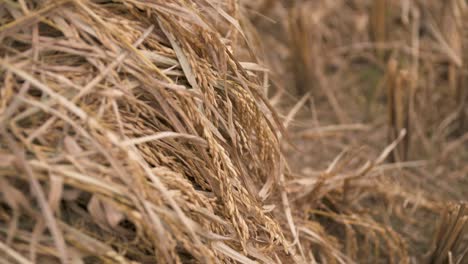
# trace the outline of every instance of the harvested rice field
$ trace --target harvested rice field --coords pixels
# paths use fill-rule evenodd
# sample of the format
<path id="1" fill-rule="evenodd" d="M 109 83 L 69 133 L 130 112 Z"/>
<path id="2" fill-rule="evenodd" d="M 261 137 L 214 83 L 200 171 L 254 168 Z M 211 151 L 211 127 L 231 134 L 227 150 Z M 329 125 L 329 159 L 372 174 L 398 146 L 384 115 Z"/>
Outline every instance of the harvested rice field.
<path id="1" fill-rule="evenodd" d="M 0 264 L 55 263 L 85 264 L 102 263 L 339 263 L 395 263 L 468 264 L 468 54 L 468 6 L 464 0 L 294 0 L 0 0 Z"/>

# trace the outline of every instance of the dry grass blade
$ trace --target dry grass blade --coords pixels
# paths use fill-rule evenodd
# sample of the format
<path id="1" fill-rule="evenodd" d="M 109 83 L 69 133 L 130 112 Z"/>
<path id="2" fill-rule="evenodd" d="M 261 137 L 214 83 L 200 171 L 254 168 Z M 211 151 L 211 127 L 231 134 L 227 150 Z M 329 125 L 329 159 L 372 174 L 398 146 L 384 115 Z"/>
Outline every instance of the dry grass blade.
<path id="1" fill-rule="evenodd" d="M 11 152 L 15 155 L 18 163 L 21 168 L 28 176 L 32 191 L 38 202 L 45 221 L 52 235 L 55 244 L 59 252 L 60 259 L 64 263 L 68 262 L 68 256 L 63 236 L 58 226 L 52 210 L 47 202 L 42 188 L 32 169 L 26 161 L 24 151 L 16 144 L 14 139 L 6 132 L 4 128 L 1 128 L 0 133 L 5 140 L 6 140 Z"/>
<path id="2" fill-rule="evenodd" d="M 29 26 L 34 23 L 49 12 L 56 10 L 60 6 L 71 1 L 72 0 L 59 0 L 47 5 L 43 8 L 30 13 L 24 16 L 14 20 L 9 23 L 3 24 L 0 28 L 0 39 L 4 38 L 5 36 L 14 32 L 22 29 Z"/>
<path id="3" fill-rule="evenodd" d="M 27 259 L 23 257 L 20 253 L 16 252 L 7 245 L 0 241 L 0 251 L 2 251 L 5 257 L 8 256 L 12 258 L 16 263 L 23 264 L 30 264 L 33 262 L 31 262 Z M 6 261 L 5 263 L 7 263 Z"/>

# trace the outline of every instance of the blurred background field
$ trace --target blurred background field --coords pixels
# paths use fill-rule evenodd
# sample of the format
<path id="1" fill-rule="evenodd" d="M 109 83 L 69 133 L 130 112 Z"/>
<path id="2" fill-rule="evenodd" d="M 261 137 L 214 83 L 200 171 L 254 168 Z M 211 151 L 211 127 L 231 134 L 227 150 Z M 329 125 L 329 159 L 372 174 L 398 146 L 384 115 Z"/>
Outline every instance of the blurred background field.
<path id="1" fill-rule="evenodd" d="M 407 238 L 409 251 L 415 256 L 422 256 L 421 249 L 427 248 L 434 226 L 434 212 L 440 213 L 440 208 L 448 201 L 466 200 L 468 187 L 468 148 L 466 68 L 464 64 L 466 56 L 466 3 L 462 1 L 377 1 L 264 1 L 260 4 L 246 1 L 246 9 L 257 32 L 255 38 L 262 47 L 264 61 L 272 70 L 269 77 L 273 82 L 269 94 L 285 118 L 295 112 L 293 105 L 302 104 L 290 124 L 291 133 L 300 151 L 292 150 L 288 156 L 298 174 L 314 176 L 317 168 L 326 169 L 333 159 L 345 150 L 365 159 L 375 156 L 395 139 L 401 129 L 405 128 L 407 134 L 382 168 L 375 170 L 371 179 L 366 178 L 362 187 L 372 190 L 354 198 L 364 204 L 363 211 L 369 211 L 368 202 L 377 209 L 372 214 Z"/>

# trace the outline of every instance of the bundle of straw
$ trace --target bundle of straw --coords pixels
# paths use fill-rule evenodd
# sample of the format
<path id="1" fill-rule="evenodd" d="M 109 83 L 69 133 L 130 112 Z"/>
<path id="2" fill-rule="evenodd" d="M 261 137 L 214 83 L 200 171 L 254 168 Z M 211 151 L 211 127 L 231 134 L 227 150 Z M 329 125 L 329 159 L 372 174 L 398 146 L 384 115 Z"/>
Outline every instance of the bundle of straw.
<path id="1" fill-rule="evenodd" d="M 278 139 L 279 125 L 261 91 L 255 72 L 246 70 L 232 53 L 236 45 L 245 38 L 238 21 L 239 9 L 237 1 L 229 0 L 223 2 L 170 0 L 151 1 L 135 0 L 104 1 L 100 0 L 29 0 L 9 1 L 0 3 L 0 76 L 1 80 L 0 121 L 0 262 L 17 263 L 89 263 L 102 262 L 177 263 L 194 261 L 208 263 L 219 261 L 230 263 L 272 262 L 276 258 L 291 262 L 294 257 L 280 225 L 265 202 L 277 188 L 281 167 Z"/>

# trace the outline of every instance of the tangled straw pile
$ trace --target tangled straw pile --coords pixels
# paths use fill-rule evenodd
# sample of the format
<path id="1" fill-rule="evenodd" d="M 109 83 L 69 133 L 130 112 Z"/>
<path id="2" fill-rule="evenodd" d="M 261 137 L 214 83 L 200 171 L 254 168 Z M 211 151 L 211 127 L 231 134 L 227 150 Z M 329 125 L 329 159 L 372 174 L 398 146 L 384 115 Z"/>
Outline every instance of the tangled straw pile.
<path id="1" fill-rule="evenodd" d="M 374 173 L 401 137 L 372 162 L 350 155 L 340 155 L 322 172 L 315 173 L 313 177 L 297 177 L 289 171 L 280 147 L 286 135 L 281 120 L 266 98 L 267 72 L 257 61 L 252 32 L 243 31 L 240 21 L 250 23 L 243 17 L 239 1 L 183 0 L 5 0 L 0 3 L 0 242 L 0 263 L 302 263 L 306 262 L 351 263 L 352 259 L 381 260 L 396 263 L 409 261 L 405 243 L 390 226 L 380 225 L 366 209 L 366 198 L 389 193 L 375 176 L 370 180 L 364 176 Z M 429 209 L 433 205 L 417 200 Z M 436 246 L 444 253 L 444 243 Z"/>
<path id="2" fill-rule="evenodd" d="M 280 170 L 280 159 L 276 125 L 259 89 L 255 75 L 247 71 L 233 56 L 229 46 L 241 34 L 237 20 L 238 6 L 234 1 L 214 4 L 208 1 L 127 1 L 8 1 L 2 3 L 0 36 L 1 40 L 1 171 L 0 184 L 1 194 L 1 253 L 19 262 L 28 260 L 42 262 L 47 257 L 59 258 L 64 264 L 69 258 L 78 259 L 88 256 L 112 262 L 153 261 L 172 263 L 195 259 L 206 264 L 216 260 L 252 262 L 248 257 L 268 260 L 275 255 L 282 257 L 290 250 L 277 220 L 273 219 L 263 203 L 276 188 Z"/>

